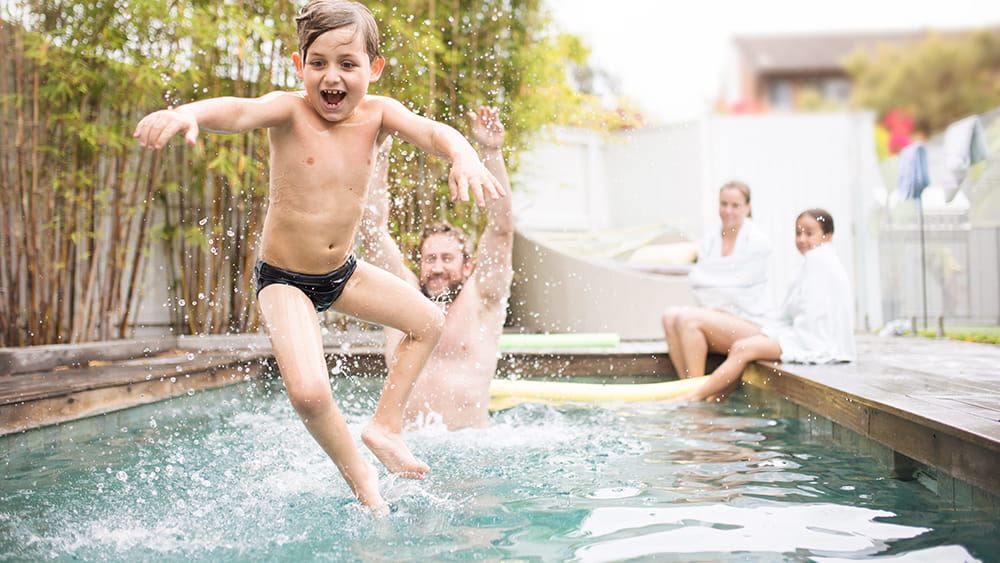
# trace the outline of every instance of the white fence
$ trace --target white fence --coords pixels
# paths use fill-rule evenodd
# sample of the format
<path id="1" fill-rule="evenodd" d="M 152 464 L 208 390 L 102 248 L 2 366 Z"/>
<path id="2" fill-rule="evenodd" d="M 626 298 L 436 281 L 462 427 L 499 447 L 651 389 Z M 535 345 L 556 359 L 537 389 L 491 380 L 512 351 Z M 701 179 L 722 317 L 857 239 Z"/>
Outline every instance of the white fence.
<path id="1" fill-rule="evenodd" d="M 884 298 L 884 316 L 888 319 L 916 319 L 919 327 L 936 328 L 938 318 L 948 323 L 1000 325 L 1000 109 L 980 116 L 989 150 L 986 160 L 971 167 L 955 197 L 948 203 L 939 184 L 948 171 L 945 163 L 942 134 L 936 135 L 925 142 L 930 183 L 922 194 L 923 222 L 917 200 L 901 200 L 895 193 L 895 180 L 898 176 L 898 158 L 892 158 L 882 164 L 882 174 L 888 187 L 879 210 L 880 252 L 883 261 L 882 288 Z"/>
<path id="2" fill-rule="evenodd" d="M 693 122 L 624 132 L 606 136 L 578 129 L 554 128 L 549 139 L 521 157 L 521 166 L 513 176 L 515 215 L 520 229 L 554 231 L 598 231 L 656 224 L 677 229 L 698 241 L 706 230 L 718 228 L 717 195 L 720 184 L 738 178 L 751 185 L 755 222 L 771 237 L 775 251 L 771 266 L 771 299 L 778 304 L 800 261 L 794 246 L 793 221 L 800 211 L 811 207 L 825 207 L 836 218 L 836 248 L 854 283 L 858 329 L 876 329 L 888 320 L 924 316 L 971 323 L 1000 324 L 1000 164 L 996 115 L 985 116 L 992 157 L 962 189 L 969 194 L 965 204 L 936 208 L 925 203 L 925 253 L 921 257 L 918 228 L 912 214 L 900 221 L 899 207 L 907 204 L 891 200 L 895 186 L 891 163 L 880 171 L 874 149 L 874 115 L 863 112 L 740 116 L 712 116 Z M 161 259 L 153 252 L 136 329 L 142 335 L 161 332 L 168 319 L 164 306 L 167 299 Z M 926 272 L 928 306 L 924 307 L 922 280 Z M 932 158 L 935 142 L 928 143 Z"/>
<path id="3" fill-rule="evenodd" d="M 871 220 L 877 208 L 876 195 L 882 187 L 874 147 L 872 113 L 831 113 L 746 116 L 712 116 L 696 122 L 625 132 L 606 137 L 577 130 L 556 130 L 553 140 L 522 156 L 522 167 L 515 176 L 515 211 L 519 227 L 531 230 L 589 230 L 618 229 L 646 223 L 664 224 L 680 229 L 696 240 L 718 225 L 717 203 L 718 187 L 730 179 L 740 179 L 751 185 L 753 215 L 758 225 L 771 237 L 775 250 L 770 268 L 772 301 L 779 303 L 801 260 L 794 246 L 794 219 L 804 208 L 825 207 L 836 219 L 835 245 L 855 285 L 858 328 L 879 326 L 883 321 L 877 225 Z"/>

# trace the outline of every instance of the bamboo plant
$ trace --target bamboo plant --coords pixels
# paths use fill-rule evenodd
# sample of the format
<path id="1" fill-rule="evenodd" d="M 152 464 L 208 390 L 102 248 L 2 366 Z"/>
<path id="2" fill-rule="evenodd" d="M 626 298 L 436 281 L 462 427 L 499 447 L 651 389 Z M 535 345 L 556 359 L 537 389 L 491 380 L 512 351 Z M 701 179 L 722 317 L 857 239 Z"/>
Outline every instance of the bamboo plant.
<path id="1" fill-rule="evenodd" d="M 177 140 L 161 152 L 142 151 L 130 136 L 137 120 L 150 111 L 212 96 L 257 96 L 273 89 L 299 89 L 290 58 L 296 47 L 293 18 L 301 4 L 285 0 L 183 1 L 143 0 L 12 0 L 0 8 L 0 326 L 0 347 L 128 338 L 149 283 L 167 284 L 169 298 L 166 304 L 176 334 L 227 333 L 256 330 L 258 321 L 251 278 L 266 201 L 268 151 L 264 131 L 235 136 L 203 135 L 195 148 Z M 508 149 L 521 149 L 545 125 L 556 123 L 605 124 L 608 112 L 567 85 L 566 60 L 579 62 L 587 56 L 577 43 L 551 30 L 541 0 L 408 0 L 401 2 L 368 2 L 381 26 L 387 70 L 370 91 L 399 98 L 416 112 L 467 130 L 467 113 L 481 104 L 499 105 L 508 131 Z M 444 218 L 477 232 L 483 220 L 475 207 L 447 201 L 447 164 L 397 142 L 391 168 L 392 228 L 405 251 L 411 251 L 424 222 Z"/>

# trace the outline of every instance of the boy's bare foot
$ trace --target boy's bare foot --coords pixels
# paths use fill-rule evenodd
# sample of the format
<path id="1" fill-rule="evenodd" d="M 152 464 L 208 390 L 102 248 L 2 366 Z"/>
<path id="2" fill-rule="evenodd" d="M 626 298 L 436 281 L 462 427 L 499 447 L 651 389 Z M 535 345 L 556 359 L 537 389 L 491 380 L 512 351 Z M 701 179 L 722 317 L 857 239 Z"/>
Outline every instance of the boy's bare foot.
<path id="1" fill-rule="evenodd" d="M 391 473 L 398 474 L 402 477 L 413 479 L 423 479 L 425 473 L 429 470 L 429 466 L 415 458 L 404 443 L 400 434 L 391 432 L 372 421 L 362 432 L 362 440 L 366 445 Z"/>
<path id="2" fill-rule="evenodd" d="M 360 475 L 356 475 L 354 481 L 348 479 L 348 483 L 361 504 L 365 506 L 371 510 L 373 517 L 379 519 L 383 518 L 389 514 L 389 507 L 382 497 L 379 490 L 378 472 L 373 465 L 365 461 L 365 471 Z"/>

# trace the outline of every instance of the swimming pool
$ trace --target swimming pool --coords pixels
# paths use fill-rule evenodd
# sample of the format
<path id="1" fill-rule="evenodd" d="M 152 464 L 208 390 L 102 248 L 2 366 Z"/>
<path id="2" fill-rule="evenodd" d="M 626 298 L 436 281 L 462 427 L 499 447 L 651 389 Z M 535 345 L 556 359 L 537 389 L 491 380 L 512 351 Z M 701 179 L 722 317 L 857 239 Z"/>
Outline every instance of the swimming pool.
<path id="1" fill-rule="evenodd" d="M 739 394 L 723 405 L 611 404 L 523 405 L 494 415 L 491 428 L 447 432 L 434 424 L 409 434 L 410 447 L 433 467 L 425 482 L 383 477 L 383 494 L 394 507 L 389 518 L 375 522 L 354 502 L 349 490 L 292 411 L 279 382 L 265 380 L 131 409 L 120 418 L 100 417 L 0 439 L 4 478 L 0 490 L 0 560 L 173 561 L 379 561 L 444 560 L 618 561 L 632 559 L 666 561 L 825 561 L 896 558 L 941 561 L 992 560 L 1000 550 L 1000 525 L 991 514 L 947 506 L 916 481 L 893 481 L 872 461 L 809 439 L 798 419 L 780 418 L 750 406 Z M 371 415 L 379 379 L 356 377 L 334 380 L 339 401 L 356 434 Z"/>

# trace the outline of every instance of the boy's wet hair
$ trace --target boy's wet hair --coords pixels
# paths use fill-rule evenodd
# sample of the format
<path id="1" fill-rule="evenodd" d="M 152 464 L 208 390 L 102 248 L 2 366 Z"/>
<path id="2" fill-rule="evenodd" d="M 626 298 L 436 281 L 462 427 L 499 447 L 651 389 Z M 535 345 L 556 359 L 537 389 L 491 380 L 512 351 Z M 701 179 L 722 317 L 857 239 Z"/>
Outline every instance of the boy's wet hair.
<path id="1" fill-rule="evenodd" d="M 436 221 L 426 226 L 423 231 L 421 238 L 420 247 L 421 251 L 425 241 L 431 236 L 437 234 L 444 234 L 454 239 L 460 244 L 463 254 L 463 260 L 467 260 L 471 258 L 471 254 L 466 234 L 462 229 L 443 221 Z"/>
<path id="2" fill-rule="evenodd" d="M 828 235 L 834 233 L 834 222 L 831 214 L 825 210 L 820 208 L 814 208 L 803 211 L 797 218 L 800 218 L 806 215 L 810 216 L 818 222 L 824 235 Z"/>
<path id="3" fill-rule="evenodd" d="M 319 36 L 328 31 L 355 25 L 356 32 L 362 35 L 367 53 L 371 62 L 380 57 L 378 27 L 374 17 L 367 7 L 358 2 L 343 0 L 310 0 L 301 10 L 296 18 L 299 52 L 305 60 L 308 49 Z"/>

